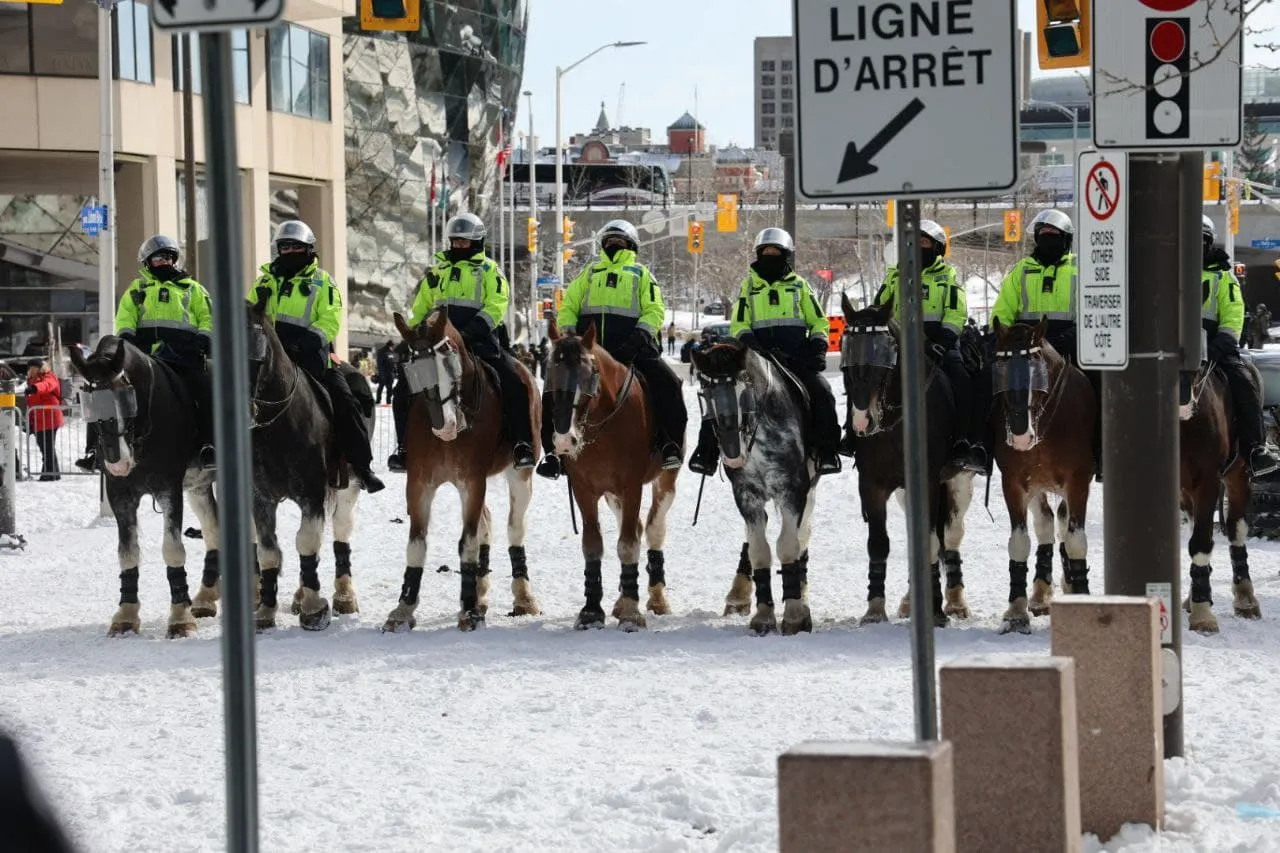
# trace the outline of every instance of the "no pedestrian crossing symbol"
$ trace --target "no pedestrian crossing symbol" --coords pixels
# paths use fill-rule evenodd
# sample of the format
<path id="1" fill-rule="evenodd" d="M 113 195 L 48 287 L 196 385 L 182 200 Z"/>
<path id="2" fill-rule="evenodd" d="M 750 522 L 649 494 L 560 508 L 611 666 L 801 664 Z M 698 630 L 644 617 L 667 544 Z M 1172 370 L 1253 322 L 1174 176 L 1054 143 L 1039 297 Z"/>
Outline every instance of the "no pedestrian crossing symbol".
<path id="1" fill-rule="evenodd" d="M 908 199 L 938 195 L 981 196 L 996 194 L 1015 185 L 1018 167 L 1015 0 L 910 0 L 906 2 L 870 2 L 863 0 L 794 0 L 798 129 L 798 191 L 811 201 L 894 197 Z"/>
<path id="2" fill-rule="evenodd" d="M 1079 365 L 1086 368 L 1120 370 L 1128 365 L 1127 262 L 1128 210 L 1127 159 L 1123 152 L 1111 155 L 1096 152 L 1080 154 L 1078 195 L 1084 202 L 1076 248 L 1078 274 L 1077 291 L 1079 327 L 1077 338 Z"/>

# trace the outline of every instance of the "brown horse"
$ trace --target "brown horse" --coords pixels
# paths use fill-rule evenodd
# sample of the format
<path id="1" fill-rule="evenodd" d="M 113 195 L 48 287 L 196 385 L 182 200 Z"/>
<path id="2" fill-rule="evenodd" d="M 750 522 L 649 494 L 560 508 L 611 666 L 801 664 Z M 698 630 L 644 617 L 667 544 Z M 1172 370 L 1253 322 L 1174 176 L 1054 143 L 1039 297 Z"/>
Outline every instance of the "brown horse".
<path id="1" fill-rule="evenodd" d="M 551 394 L 555 449 L 562 457 L 574 499 L 581 511 L 583 522 L 582 550 L 585 562 L 585 603 L 576 620 L 578 630 L 605 625 L 601 567 L 603 544 L 598 515 L 600 498 L 605 497 L 620 521 L 617 550 L 621 565 L 620 596 L 611 611 L 624 631 L 645 628 L 646 620 L 639 608 L 638 571 L 641 530 L 647 535 L 648 610 L 660 615 L 670 612 L 666 598 L 663 548 L 666 532 L 666 517 L 674 497 L 678 469 L 662 470 L 660 457 L 651 449 L 655 413 L 635 372 L 617 361 L 598 343 L 594 323 L 581 335 L 561 335 L 553 320 L 548 334 L 553 344 L 549 360 L 546 384 Z M 644 484 L 652 482 L 650 507 L 645 525 L 639 519 Z"/>
<path id="2" fill-rule="evenodd" d="M 1213 548 L 1213 515 L 1222 487 L 1226 494 L 1224 533 L 1228 535 L 1235 614 L 1244 618 L 1261 618 L 1260 606 L 1255 596 L 1249 572 L 1246 541 L 1248 527 L 1245 517 L 1250 496 L 1250 480 L 1242 460 L 1235 452 L 1235 433 L 1230 414 L 1232 410 L 1229 388 L 1222 374 L 1207 364 L 1197 375 L 1192 385 L 1189 402 L 1180 407 L 1180 471 L 1181 505 L 1193 524 L 1188 546 L 1191 562 L 1191 589 L 1184 603 L 1191 630 L 1204 633 L 1217 633 L 1220 627 L 1212 610 L 1210 554 Z"/>
<path id="3" fill-rule="evenodd" d="M 1008 546 L 1010 583 L 1009 606 L 1004 615 L 1001 633 L 1030 631 L 1030 615 L 1047 615 L 1052 594 L 1052 516 L 1048 514 L 1047 492 L 1063 497 L 1058 513 L 1067 563 L 1063 584 L 1064 592 L 1080 594 L 1089 593 L 1085 522 L 1094 467 L 1092 435 L 1097 409 L 1089 379 L 1045 341 L 1046 320 L 1034 326 L 1021 323 L 1005 326 L 994 319 L 995 357 L 992 366 L 994 399 L 988 423 L 990 446 L 1001 472 L 1003 493 L 1012 528 Z M 1031 540 L 1027 532 L 1027 510 L 1035 503 L 1040 551 L 1044 552 L 1048 533 L 1048 561 L 1038 552 L 1033 596 L 1028 602 L 1026 581 Z"/>
<path id="4" fill-rule="evenodd" d="M 411 351 L 413 360 L 404 368 L 413 395 L 405 435 L 407 511 L 410 517 L 407 563 L 399 602 L 387 618 L 383 630 L 393 632 L 413 627 L 427 551 L 427 536 L 432 505 L 439 486 L 450 482 L 461 495 L 463 525 L 460 542 L 461 604 L 457 624 L 465 632 L 483 626 L 488 608 L 490 516 L 485 505 L 487 478 L 505 472 L 509 490 L 508 541 L 512 573 L 513 616 L 536 615 L 541 611 L 531 592 L 524 548 L 525 515 L 532 496 L 532 470 L 513 469 L 511 439 L 504 433 L 497 379 L 482 363 L 469 354 L 457 329 L 449 321 L 446 309 L 433 311 L 418 329 L 410 329 L 401 314 L 394 314 L 394 323 Z M 515 367 L 527 389 L 534 424 L 540 418 L 541 404 L 528 371 L 521 364 Z M 540 451 L 534 436 L 534 454 Z"/>

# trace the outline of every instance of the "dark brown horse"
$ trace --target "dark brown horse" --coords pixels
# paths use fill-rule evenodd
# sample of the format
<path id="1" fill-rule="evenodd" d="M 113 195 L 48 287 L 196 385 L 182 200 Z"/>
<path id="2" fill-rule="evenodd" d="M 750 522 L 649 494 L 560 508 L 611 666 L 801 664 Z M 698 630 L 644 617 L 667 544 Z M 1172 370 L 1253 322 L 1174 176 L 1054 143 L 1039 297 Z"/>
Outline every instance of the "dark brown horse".
<path id="1" fill-rule="evenodd" d="M 459 331 L 450 323 L 445 308 L 434 310 L 418 329 L 410 329 L 400 313 L 394 315 L 395 324 L 413 357 L 404 371 L 413 395 L 405 435 L 407 512 L 411 516 L 406 565 L 400 599 L 384 623 L 385 632 L 413 628 L 427 552 L 427 536 L 432 505 L 438 488 L 449 482 L 459 491 L 462 507 L 462 532 L 460 541 L 461 605 L 457 620 L 459 629 L 467 632 L 483 625 L 488 611 L 490 524 L 485 502 L 487 478 L 505 472 L 509 490 L 508 549 L 512 570 L 513 616 L 538 615 L 539 607 L 531 592 L 524 546 L 526 512 L 532 497 L 532 470 L 513 469 L 511 440 L 504 429 L 496 376 L 467 350 Z M 516 369 L 527 389 L 534 424 L 540 422 L 541 403 L 528 370 L 517 364 Z M 534 437 L 534 454 L 539 454 L 538 437 Z"/>
<path id="2" fill-rule="evenodd" d="M 1261 618 L 1260 606 L 1255 596 L 1249 572 L 1246 542 L 1248 527 L 1245 517 L 1250 496 L 1250 480 L 1243 461 L 1235 452 L 1235 432 L 1230 414 L 1232 410 L 1227 383 L 1220 372 L 1206 365 L 1195 378 L 1188 403 L 1180 407 L 1180 470 L 1181 506 L 1193 524 L 1188 546 L 1191 562 L 1191 588 L 1183 606 L 1189 613 L 1189 627 L 1196 632 L 1215 633 L 1220 629 L 1212 608 L 1210 555 L 1213 548 L 1213 514 L 1222 488 L 1226 490 L 1225 532 L 1228 538 L 1235 614 L 1245 618 Z"/>
<path id="3" fill-rule="evenodd" d="M 547 373 L 547 386 L 551 392 L 555 450 L 562 456 L 573 494 L 583 519 L 582 550 L 585 562 L 585 604 L 577 618 L 575 628 L 603 627 L 605 620 L 601 568 L 603 544 L 598 515 L 600 499 L 604 496 L 620 521 L 617 550 L 621 565 L 620 596 L 611 611 L 624 631 L 645 628 L 646 620 L 639 607 L 638 575 L 641 531 L 647 537 L 648 610 L 660 615 L 670 612 L 665 593 L 664 553 L 667 514 L 674 498 L 678 469 L 662 470 L 660 457 L 651 449 L 655 413 L 636 374 L 598 345 L 595 326 L 591 323 L 583 335 L 561 334 L 553 321 L 548 334 L 553 343 Z M 645 525 L 639 518 L 644 484 L 652 482 L 651 503 Z"/>
<path id="4" fill-rule="evenodd" d="M 1089 593 L 1085 522 L 1094 468 L 1092 434 L 1098 411 L 1088 378 L 1045 341 L 1046 320 L 1034 326 L 1021 323 L 1005 326 L 994 319 L 995 353 L 992 368 L 994 399 L 988 423 L 989 443 L 1000 470 L 1004 497 L 1012 528 L 1008 547 L 1010 583 L 1009 606 L 1003 617 L 1001 632 L 1030 632 L 1030 615 L 1047 615 L 1052 595 L 1052 518 L 1045 495 L 1052 493 L 1064 498 L 1057 511 L 1067 563 L 1062 589 L 1069 593 Z M 1031 541 L 1027 531 L 1027 510 L 1036 504 L 1038 547 L 1033 597 L 1028 602 L 1026 582 Z"/>

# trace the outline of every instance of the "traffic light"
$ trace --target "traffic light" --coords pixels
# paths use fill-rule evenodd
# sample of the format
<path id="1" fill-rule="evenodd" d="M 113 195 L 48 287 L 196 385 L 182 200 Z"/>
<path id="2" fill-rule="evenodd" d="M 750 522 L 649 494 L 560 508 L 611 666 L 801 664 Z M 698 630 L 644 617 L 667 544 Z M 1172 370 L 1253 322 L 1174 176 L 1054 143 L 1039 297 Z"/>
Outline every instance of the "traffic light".
<path id="1" fill-rule="evenodd" d="M 1222 184 L 1221 178 L 1223 166 L 1220 161 L 1206 163 L 1204 167 L 1203 192 L 1204 202 L 1221 200 Z"/>
<path id="2" fill-rule="evenodd" d="M 1190 109 L 1188 76 L 1191 70 L 1189 37 L 1191 21 L 1189 17 L 1173 18 L 1146 18 L 1146 49 L 1144 82 L 1147 138 L 1157 140 L 1188 139 L 1190 134 Z"/>
<path id="3" fill-rule="evenodd" d="M 888 228 L 893 228 L 895 224 L 896 214 L 896 204 L 895 200 L 891 199 L 887 201 L 886 208 L 886 224 Z"/>
<path id="4" fill-rule="evenodd" d="M 1045 70 L 1069 68 L 1088 67 L 1091 63 L 1090 0 L 1035 0 L 1038 61 L 1040 68 Z"/>
<path id="5" fill-rule="evenodd" d="M 1021 228 L 1021 211 L 1017 210 L 1008 210 L 1004 212 L 1003 220 L 1004 224 L 1004 241 L 1010 243 L 1016 243 L 1021 242 L 1022 237 Z"/>
<path id="6" fill-rule="evenodd" d="M 415 32 L 420 29 L 421 19 L 420 8 L 422 0 L 358 0 L 360 15 L 360 29 L 366 31 L 398 31 Z"/>
<path id="7" fill-rule="evenodd" d="M 1277 269 L 1274 275 L 1275 275 L 1276 279 L 1280 281 L 1280 259 L 1276 259 L 1274 263 Z"/>
<path id="8" fill-rule="evenodd" d="M 570 248 L 562 249 L 562 259 L 564 263 L 568 263 L 570 259 L 574 256 L 575 250 Z"/>
<path id="9" fill-rule="evenodd" d="M 548 320 L 553 319 L 555 315 L 555 310 L 553 307 L 553 299 L 549 298 L 541 300 L 542 314 L 542 318 Z"/>
<path id="10" fill-rule="evenodd" d="M 691 253 L 702 253 L 704 249 L 703 233 L 704 227 L 702 223 L 698 222 L 692 222 L 689 227 L 688 234 L 688 251 Z"/>
<path id="11" fill-rule="evenodd" d="M 948 258 L 952 255 L 951 227 L 943 226 L 946 243 L 943 257 Z"/>
<path id="12" fill-rule="evenodd" d="M 565 214 L 562 221 L 563 238 L 562 242 L 567 244 L 573 240 L 573 227 L 575 223 Z"/>
<path id="13" fill-rule="evenodd" d="M 534 218 L 530 216 L 527 220 L 527 249 L 530 254 L 538 252 L 538 221 Z"/>
<path id="14" fill-rule="evenodd" d="M 1232 179 L 1227 188 L 1228 210 L 1228 221 L 1231 235 L 1239 235 L 1240 215 L 1240 190 L 1239 183 Z"/>

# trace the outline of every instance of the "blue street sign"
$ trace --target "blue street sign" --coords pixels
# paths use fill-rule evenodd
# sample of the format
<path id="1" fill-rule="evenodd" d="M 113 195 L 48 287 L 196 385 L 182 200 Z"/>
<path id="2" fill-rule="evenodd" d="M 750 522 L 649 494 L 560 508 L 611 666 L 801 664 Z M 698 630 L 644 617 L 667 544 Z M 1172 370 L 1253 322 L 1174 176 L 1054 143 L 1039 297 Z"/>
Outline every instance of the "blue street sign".
<path id="1" fill-rule="evenodd" d="M 560 279 L 554 275 L 548 276 L 539 276 L 536 280 L 537 285 L 542 286 L 552 286 L 560 284 Z"/>
<path id="2" fill-rule="evenodd" d="M 1268 239 L 1252 240 L 1250 244 L 1252 248 L 1268 250 L 1280 250 L 1280 238 Z"/>
<path id="3" fill-rule="evenodd" d="M 80 213 L 80 222 L 82 230 L 87 236 L 94 237 L 99 236 L 101 232 L 105 228 L 107 211 L 105 206 L 89 204 L 84 206 Z"/>

